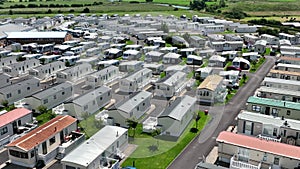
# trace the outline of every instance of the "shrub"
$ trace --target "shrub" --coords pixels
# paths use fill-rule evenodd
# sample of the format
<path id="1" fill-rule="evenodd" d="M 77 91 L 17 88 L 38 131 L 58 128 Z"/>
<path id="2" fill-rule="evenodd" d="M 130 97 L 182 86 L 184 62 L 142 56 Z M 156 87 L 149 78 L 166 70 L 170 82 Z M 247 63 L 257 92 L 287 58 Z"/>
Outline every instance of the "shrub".
<path id="1" fill-rule="evenodd" d="M 129 3 L 134 4 L 139 4 L 139 2 L 137 1 L 129 1 Z"/>

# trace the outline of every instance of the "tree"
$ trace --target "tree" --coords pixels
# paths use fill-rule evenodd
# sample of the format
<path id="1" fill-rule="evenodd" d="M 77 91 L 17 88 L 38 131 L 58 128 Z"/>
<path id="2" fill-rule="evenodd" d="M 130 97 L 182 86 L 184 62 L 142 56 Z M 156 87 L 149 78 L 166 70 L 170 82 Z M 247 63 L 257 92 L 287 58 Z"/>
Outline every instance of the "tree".
<path id="1" fill-rule="evenodd" d="M 153 0 L 146 0 L 146 2 L 153 2 Z"/>
<path id="2" fill-rule="evenodd" d="M 232 8 L 231 10 L 223 13 L 226 17 L 235 19 L 239 19 L 239 20 L 244 18 L 248 15 L 241 10 L 242 9 L 236 8 Z"/>
<path id="3" fill-rule="evenodd" d="M 65 64 L 66 67 L 70 67 L 71 66 L 69 61 L 66 61 Z"/>
<path id="4" fill-rule="evenodd" d="M 4 107 L 8 107 L 9 104 L 7 100 L 3 100 L 1 103 Z"/>
<path id="5" fill-rule="evenodd" d="M 205 8 L 206 7 L 206 3 L 205 2 L 207 1 L 201 0 L 192 0 L 194 1 L 190 2 L 190 8 L 193 10 L 197 9 L 195 10 L 201 10 Z"/>
<path id="6" fill-rule="evenodd" d="M 103 125 L 103 121 L 101 120 L 94 119 L 94 124 L 97 129 L 101 129 Z"/>
<path id="7" fill-rule="evenodd" d="M 90 13 L 90 9 L 86 7 L 85 9 L 84 7 L 83 13 Z"/>
<path id="8" fill-rule="evenodd" d="M 37 107 L 38 113 L 39 111 L 42 115 L 43 114 L 47 112 L 47 107 L 43 105 L 41 105 Z"/>
<path id="9" fill-rule="evenodd" d="M 46 60 L 44 59 L 46 58 L 41 58 L 40 61 L 41 64 L 44 65 Z"/>
<path id="10" fill-rule="evenodd" d="M 225 0 L 220 0 L 219 3 L 219 7 L 221 8 L 226 7 L 226 5 Z"/>
<path id="11" fill-rule="evenodd" d="M 133 130 L 133 136 L 132 137 L 136 136 L 135 135 L 135 130 L 138 124 L 138 122 L 134 119 L 127 119 L 126 122 L 129 127 L 129 128 Z"/>
<path id="12" fill-rule="evenodd" d="M 9 10 L 9 15 L 13 15 L 13 11 L 11 10 Z"/>

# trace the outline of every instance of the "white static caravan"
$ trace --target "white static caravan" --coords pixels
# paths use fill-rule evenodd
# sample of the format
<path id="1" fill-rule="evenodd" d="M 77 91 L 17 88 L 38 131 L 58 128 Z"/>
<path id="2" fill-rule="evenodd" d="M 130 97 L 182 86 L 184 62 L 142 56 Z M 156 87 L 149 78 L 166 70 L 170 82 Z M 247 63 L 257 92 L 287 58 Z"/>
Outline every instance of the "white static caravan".
<path id="1" fill-rule="evenodd" d="M 198 68 L 195 72 L 196 78 L 197 76 L 200 80 L 204 80 L 207 76 L 212 75 L 213 71 L 213 68 L 211 67 L 205 67 L 201 68 Z"/>
<path id="2" fill-rule="evenodd" d="M 100 47 L 95 47 L 88 49 L 86 52 L 86 57 L 100 56 L 102 51 Z"/>
<path id="3" fill-rule="evenodd" d="M 27 54 L 23 56 L 22 57 L 22 58 L 26 58 L 26 60 L 33 59 L 38 59 L 42 56 L 44 55 L 41 54 Z"/>
<path id="4" fill-rule="evenodd" d="M 132 72 L 142 69 L 144 62 L 140 61 L 124 61 L 126 62 L 122 62 L 119 66 L 119 71 L 122 72 Z"/>
<path id="5" fill-rule="evenodd" d="M 296 72 L 300 72 L 300 65 L 290 64 L 288 64 L 278 63 L 275 68 L 275 69 L 287 71 Z"/>
<path id="6" fill-rule="evenodd" d="M 55 45 L 52 53 L 55 55 L 60 55 L 64 53 L 72 48 L 72 46 L 68 45 Z"/>
<path id="7" fill-rule="evenodd" d="M 160 62 L 163 58 L 164 53 L 163 53 L 156 51 L 149 51 L 151 52 L 147 52 L 145 55 L 145 61 L 148 62 Z"/>
<path id="8" fill-rule="evenodd" d="M 110 66 L 103 69 L 89 75 L 86 78 L 85 84 L 93 87 L 93 88 L 106 84 L 115 80 L 119 77 L 119 71 L 118 67 L 114 66 Z"/>
<path id="9" fill-rule="evenodd" d="M 175 73 L 171 75 L 169 75 L 155 83 L 155 87 L 156 87 L 155 91 L 155 95 L 162 97 L 169 98 L 173 97 L 173 96 L 177 95 L 183 90 L 185 86 L 184 85 L 186 81 L 186 73 L 178 71 L 178 72 Z"/>
<path id="10" fill-rule="evenodd" d="M 93 66 L 98 65 L 96 64 L 100 61 L 99 57 L 95 56 L 93 57 L 85 58 L 81 58 L 75 62 L 77 63 L 75 64 L 87 63 L 91 64 Z"/>
<path id="11" fill-rule="evenodd" d="M 159 51 L 165 54 L 169 53 L 169 52 L 173 53 L 177 53 L 178 52 L 178 48 L 176 47 L 163 47 L 159 49 Z"/>
<path id="12" fill-rule="evenodd" d="M 105 106 L 110 103 L 112 96 L 111 92 L 111 88 L 110 88 L 106 86 L 102 86 L 100 87 L 95 89 L 90 91 L 90 92 L 84 94 L 77 97 L 71 101 L 64 104 L 65 111 L 69 114 L 78 118 L 78 119 L 82 119 L 83 113 L 85 112 L 89 114 L 93 114 L 98 111 Z"/>
<path id="13" fill-rule="evenodd" d="M 29 69 L 33 67 L 39 66 L 40 65 L 40 61 L 36 59 L 32 59 L 30 60 L 26 60 L 21 62 L 17 62 L 6 66 L 2 67 L 3 72 L 8 74 L 14 77 L 22 75 L 27 74 Z"/>
<path id="14" fill-rule="evenodd" d="M 290 80 L 281 79 L 275 78 L 265 77 L 262 83 L 260 84 L 263 86 L 272 87 L 281 89 L 285 89 L 297 91 L 300 91 L 300 81 Z"/>
<path id="15" fill-rule="evenodd" d="M 141 56 L 141 52 L 137 50 L 127 50 L 123 52 L 123 54 L 122 58 L 125 60 L 138 60 Z"/>
<path id="16" fill-rule="evenodd" d="M 164 55 L 163 58 L 163 63 L 166 64 L 178 64 L 182 61 L 181 59 L 181 55 L 176 53 L 168 53 Z"/>
<path id="17" fill-rule="evenodd" d="M 105 59 L 115 59 L 122 56 L 123 54 L 124 53 L 120 50 L 116 48 L 109 48 L 111 49 L 107 49 L 104 51 L 104 55 Z"/>
<path id="18" fill-rule="evenodd" d="M 5 51 L 0 51 L 0 58 L 2 58 L 7 57 L 10 52 L 11 54 L 11 51 L 7 50 L 3 50 Z"/>
<path id="19" fill-rule="evenodd" d="M 61 160 L 62 165 L 62 169 L 108 169 L 108 165 L 110 169 L 119 169 L 120 165 L 119 160 L 112 157 L 116 156 L 120 157 L 122 153 L 126 148 L 128 144 L 128 134 L 127 130 L 121 127 L 113 126 L 105 126 L 88 140 L 87 140 L 65 157 Z"/>
<path id="20" fill-rule="evenodd" d="M 107 60 L 105 61 L 101 61 L 97 63 L 98 69 L 100 69 L 111 66 L 111 65 L 115 66 L 119 66 L 120 62 L 119 60 Z"/>
<path id="21" fill-rule="evenodd" d="M 188 55 L 187 58 L 187 62 L 186 63 L 190 65 L 202 65 L 203 63 L 203 58 L 199 56 L 193 55 Z"/>
<path id="22" fill-rule="evenodd" d="M 84 42 L 80 42 L 78 45 L 83 47 L 84 49 L 85 50 L 96 47 L 97 45 L 97 43 L 93 41 L 88 41 Z"/>
<path id="23" fill-rule="evenodd" d="M 64 45 L 68 45 L 73 47 L 77 46 L 80 42 L 79 40 L 72 40 L 70 41 L 66 41 L 61 44 Z"/>
<path id="24" fill-rule="evenodd" d="M 148 69 L 152 70 L 152 74 L 155 75 L 160 75 L 161 71 L 162 73 L 164 69 L 164 65 L 163 64 L 159 64 L 158 63 L 154 64 L 144 64 L 143 66 L 144 68 L 148 68 Z"/>
<path id="25" fill-rule="evenodd" d="M 75 54 L 73 55 L 79 55 L 83 53 L 84 51 L 84 47 L 82 46 L 76 46 L 78 47 L 74 47 L 69 50 Z"/>
<path id="26" fill-rule="evenodd" d="M 80 60 L 80 56 L 76 55 L 78 56 L 64 56 L 58 59 L 58 61 L 63 61 L 61 62 L 67 63 L 67 62 L 71 65 L 75 65 L 76 62 Z"/>
<path id="27" fill-rule="evenodd" d="M 248 60 L 249 61 L 256 61 L 260 58 L 260 54 L 259 56 L 258 52 L 246 52 L 248 53 L 243 53 L 242 56 L 243 58 Z"/>
<path id="28" fill-rule="evenodd" d="M 125 48 L 125 50 L 135 50 L 140 51 L 142 49 L 142 45 L 126 45 Z"/>
<path id="29" fill-rule="evenodd" d="M 102 50 L 101 51 L 105 50 L 110 48 L 110 44 L 105 42 L 101 43 L 98 43 L 97 46 L 98 47 Z"/>
<path id="30" fill-rule="evenodd" d="M 36 52 L 41 54 L 48 53 L 52 53 L 52 52 L 54 48 L 54 44 L 40 44 L 39 46 L 38 44 L 36 51 L 35 49 Z"/>
<path id="31" fill-rule="evenodd" d="M 139 90 L 140 89 L 141 89 L 150 83 L 152 75 L 152 71 L 150 69 L 144 68 L 131 74 L 121 79 L 120 80 L 119 82 L 120 86 L 119 90 L 123 92 L 134 92 Z"/>
<path id="32" fill-rule="evenodd" d="M 44 55 L 39 58 L 39 59 L 43 65 L 44 64 L 51 63 L 51 62 L 58 61 L 58 59 L 62 56 L 60 55 Z"/>
<path id="33" fill-rule="evenodd" d="M 57 82 L 60 83 L 67 81 L 76 82 L 77 82 L 82 79 L 87 75 L 93 72 L 92 66 L 90 64 L 86 63 L 82 63 L 82 64 L 77 65 L 66 69 L 62 71 L 56 73 L 57 77 Z"/>
<path id="34" fill-rule="evenodd" d="M 65 63 L 58 61 L 50 63 L 43 65 L 37 66 L 37 67 L 29 69 L 29 75 L 35 76 L 36 77 L 40 79 L 45 79 L 49 78 L 53 76 L 59 71 L 65 69 Z"/>
<path id="35" fill-rule="evenodd" d="M 158 51 L 159 49 L 159 47 L 157 46 L 144 46 L 143 49 L 143 53 L 145 54 L 152 51 Z"/>
<path id="36" fill-rule="evenodd" d="M 33 94 L 41 90 L 41 87 L 39 79 L 35 78 L 31 78 L 27 80 L 26 80 L 10 85 L 0 88 L 0 102 L 4 101 L 4 100 L 8 101 L 9 104 L 13 104 L 15 102 Z"/>
<path id="37" fill-rule="evenodd" d="M 51 109 L 56 106 L 71 98 L 73 94 L 73 84 L 69 82 L 66 82 L 62 83 L 34 94 L 30 96 L 25 98 L 25 102 L 28 104 L 31 109 L 33 109 L 37 110 L 40 105 L 42 105 L 46 107 L 47 109 Z"/>

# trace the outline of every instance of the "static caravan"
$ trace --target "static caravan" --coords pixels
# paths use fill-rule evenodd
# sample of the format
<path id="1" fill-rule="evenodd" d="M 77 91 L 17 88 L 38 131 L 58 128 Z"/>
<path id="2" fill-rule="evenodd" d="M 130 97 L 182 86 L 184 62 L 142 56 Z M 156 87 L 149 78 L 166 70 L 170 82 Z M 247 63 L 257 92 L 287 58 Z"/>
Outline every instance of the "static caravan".
<path id="1" fill-rule="evenodd" d="M 111 66 L 111 65 L 115 66 L 119 66 L 120 62 L 119 60 L 108 60 L 104 61 L 101 61 L 97 63 L 98 67 L 98 69 L 100 69 Z"/>
<path id="2" fill-rule="evenodd" d="M 125 60 L 138 60 L 141 56 L 141 52 L 137 50 L 127 50 L 123 52 L 123 57 L 121 57 Z"/>
<path id="3" fill-rule="evenodd" d="M 162 73 L 164 69 L 164 65 L 162 64 L 144 64 L 143 66 L 144 68 L 148 68 L 148 69 L 152 70 L 152 74 L 155 75 L 160 75 L 161 71 Z"/>
<path id="4" fill-rule="evenodd" d="M 58 61 L 59 58 L 61 58 L 61 55 L 44 55 L 39 58 L 39 59 L 43 65 L 44 64 L 51 63 L 51 62 Z"/>
<path id="5" fill-rule="evenodd" d="M 145 55 L 145 61 L 148 62 L 160 62 L 163 58 L 164 53 L 163 53 L 156 51 L 149 51 L 151 52 L 147 52 Z"/>
<path id="6" fill-rule="evenodd" d="M 111 48 L 109 49 L 108 49 L 104 51 L 104 55 L 106 59 L 115 59 L 122 56 L 123 54 L 124 53 L 120 50 L 115 48 Z"/>
<path id="7" fill-rule="evenodd" d="M 102 50 L 105 50 L 110 48 L 110 44 L 105 42 L 101 43 L 98 43 L 97 46 L 98 47 Z"/>
<path id="8" fill-rule="evenodd" d="M 5 50 L 4 51 L 0 51 L 0 58 L 7 57 L 10 52 L 11 54 L 11 51 Z"/>
<path id="9" fill-rule="evenodd" d="M 277 70 L 281 70 L 295 72 L 300 72 L 300 65 L 288 64 L 278 63 L 275 68 Z"/>
<path id="10" fill-rule="evenodd" d="M 143 65 L 143 62 L 141 61 L 125 61 L 127 62 L 122 62 L 119 66 L 119 71 L 122 72 L 131 72 L 136 71 L 142 69 Z"/>
<path id="11" fill-rule="evenodd" d="M 82 46 L 76 46 L 78 47 L 74 47 L 69 50 L 74 53 L 76 55 L 78 55 L 84 52 L 84 47 Z"/>
<path id="12" fill-rule="evenodd" d="M 76 62 L 80 60 L 80 56 L 64 56 L 58 59 L 58 61 L 61 61 L 67 63 L 67 62 L 71 65 L 75 65 Z"/>
<path id="13" fill-rule="evenodd" d="M 204 67 L 202 68 L 198 68 L 195 72 L 196 79 L 203 80 L 207 77 L 207 76 L 212 75 L 213 71 L 213 68 L 211 67 Z"/>
<path id="14" fill-rule="evenodd" d="M 44 55 L 41 54 L 27 54 L 23 56 L 22 57 L 22 58 L 26 58 L 26 60 L 33 59 L 38 59 L 42 56 Z"/>
<path id="15" fill-rule="evenodd" d="M 273 87 L 283 89 L 293 90 L 296 91 L 300 91 L 300 81 L 290 80 L 281 79 L 275 78 L 265 77 L 262 83 L 262 86 Z"/>
<path id="16" fill-rule="evenodd" d="M 52 53 L 52 52 L 54 48 L 54 44 L 40 44 L 42 45 L 38 45 L 35 51 L 37 53 L 43 54 L 46 53 Z"/>
<path id="17" fill-rule="evenodd" d="M 180 55 L 181 53 L 182 57 L 187 57 L 189 55 L 195 55 L 196 53 L 196 48 L 185 48 L 180 50 Z"/>
<path id="18" fill-rule="evenodd" d="M 70 46 L 74 47 L 78 45 L 79 45 L 80 41 L 78 40 L 72 40 L 70 41 L 66 41 L 61 44 L 64 45 L 70 45 Z"/>
<path id="19" fill-rule="evenodd" d="M 88 49 L 86 52 L 86 57 L 100 56 L 101 52 L 102 51 L 100 47 L 95 47 Z"/>
<path id="20" fill-rule="evenodd" d="M 165 54 L 163 57 L 163 63 L 166 64 L 178 64 L 182 61 L 181 59 L 181 55 L 176 53 L 170 53 L 172 52 Z"/>
<path id="21" fill-rule="evenodd" d="M 114 66 L 110 66 L 103 69 L 89 75 L 86 78 L 85 84 L 91 86 L 95 88 L 96 87 L 101 86 L 119 78 L 119 71 L 118 67 Z"/>
<path id="22" fill-rule="evenodd" d="M 125 48 L 125 50 L 135 50 L 139 51 L 143 48 L 142 47 L 141 45 L 126 45 Z"/>
<path id="23" fill-rule="evenodd" d="M 203 63 L 203 58 L 199 56 L 193 55 L 188 55 L 187 58 L 187 62 L 186 63 L 190 65 L 202 65 Z"/>
<path id="24" fill-rule="evenodd" d="M 97 46 L 97 43 L 93 41 L 88 41 L 86 42 L 81 42 L 77 45 L 82 46 L 84 47 L 84 50 L 86 50 Z"/>
<path id="25" fill-rule="evenodd" d="M 52 53 L 55 55 L 59 55 L 66 52 L 67 51 L 68 51 L 73 47 L 69 45 L 55 45 Z"/>

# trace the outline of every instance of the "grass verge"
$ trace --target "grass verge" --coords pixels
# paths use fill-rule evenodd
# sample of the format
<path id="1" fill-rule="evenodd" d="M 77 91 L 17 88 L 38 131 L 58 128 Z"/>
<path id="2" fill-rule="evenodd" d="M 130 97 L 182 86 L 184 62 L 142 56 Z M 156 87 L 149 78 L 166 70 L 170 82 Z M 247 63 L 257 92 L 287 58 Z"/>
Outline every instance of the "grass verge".
<path id="1" fill-rule="evenodd" d="M 251 64 L 250 73 L 252 73 L 256 72 L 259 68 L 265 61 L 266 59 L 263 57 L 262 57 L 256 62 L 252 62 Z"/>

